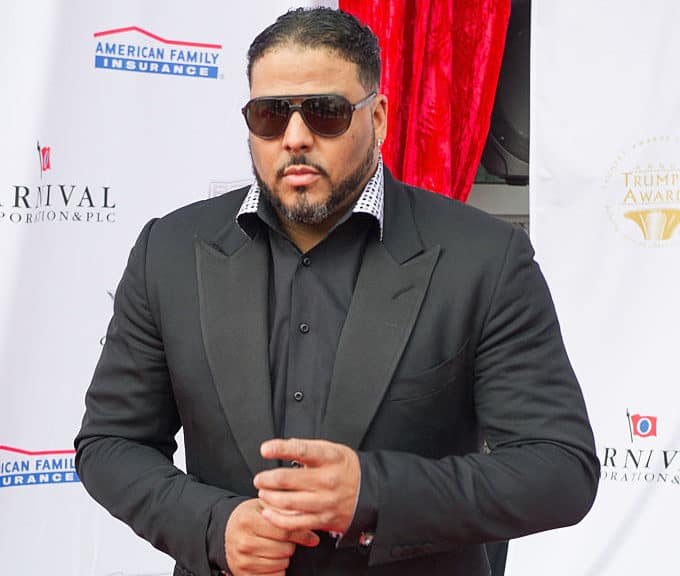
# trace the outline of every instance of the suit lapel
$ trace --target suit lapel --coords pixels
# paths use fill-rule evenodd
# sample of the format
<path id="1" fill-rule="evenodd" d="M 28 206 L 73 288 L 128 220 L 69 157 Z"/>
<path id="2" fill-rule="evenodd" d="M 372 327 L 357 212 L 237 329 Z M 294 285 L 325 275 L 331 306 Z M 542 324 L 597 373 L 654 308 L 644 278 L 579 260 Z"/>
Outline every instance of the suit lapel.
<path id="1" fill-rule="evenodd" d="M 327 407 L 322 427 L 322 437 L 358 449 L 365 433 L 383 397 L 399 361 L 416 319 L 440 250 L 435 247 L 401 266 L 394 261 L 382 244 L 370 244 L 366 250 L 352 301 L 338 347 Z"/>
<path id="2" fill-rule="evenodd" d="M 424 249 L 416 227 L 409 192 L 385 170 L 385 242 L 368 242 L 347 317 L 344 324 L 336 356 L 327 405 L 322 422 L 321 436 L 358 449 L 391 380 L 413 328 L 439 255 L 439 246 Z M 209 364 L 221 403 L 236 442 L 252 474 L 276 466 L 276 462 L 262 459 L 259 453 L 260 443 L 274 436 L 268 345 L 269 251 L 266 237 L 261 234 L 250 239 L 232 222 L 213 244 L 197 238 L 195 244 L 202 333 Z"/>
<path id="3" fill-rule="evenodd" d="M 195 244 L 201 323 L 204 343 L 209 364 L 221 403 L 236 442 L 252 474 L 275 466 L 275 462 L 265 460 L 260 457 L 259 448 L 262 442 L 274 436 L 268 352 L 268 264 L 269 253 L 266 237 L 260 234 L 250 241 L 234 223 L 217 243 L 209 244 L 197 237 Z"/>
<path id="4" fill-rule="evenodd" d="M 425 251 L 418 234 L 408 193 L 401 184 L 393 180 L 387 170 L 385 176 L 385 235 L 383 243 L 369 241 L 365 252 L 351 303 L 338 346 L 327 406 L 322 423 L 322 436 L 358 449 L 390 382 L 414 326 L 440 250 L 438 245 Z"/>

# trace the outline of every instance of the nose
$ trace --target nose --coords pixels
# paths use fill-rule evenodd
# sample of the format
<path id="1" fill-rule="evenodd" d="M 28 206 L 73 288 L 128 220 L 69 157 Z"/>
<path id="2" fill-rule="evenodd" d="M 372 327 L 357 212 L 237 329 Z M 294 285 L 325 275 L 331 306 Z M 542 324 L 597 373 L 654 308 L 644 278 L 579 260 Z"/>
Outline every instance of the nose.
<path id="1" fill-rule="evenodd" d="M 286 151 L 294 154 L 301 152 L 308 151 L 313 146 L 314 135 L 305 123 L 300 112 L 296 110 L 292 113 L 282 138 L 282 143 Z"/>

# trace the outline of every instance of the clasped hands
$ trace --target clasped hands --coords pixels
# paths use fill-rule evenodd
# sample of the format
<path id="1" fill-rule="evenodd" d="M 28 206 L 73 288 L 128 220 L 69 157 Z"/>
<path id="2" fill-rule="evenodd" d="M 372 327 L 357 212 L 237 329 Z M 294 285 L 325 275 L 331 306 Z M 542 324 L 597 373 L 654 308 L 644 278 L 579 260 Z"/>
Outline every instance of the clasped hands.
<path id="1" fill-rule="evenodd" d="M 276 439 L 262 443 L 261 451 L 262 458 L 296 462 L 301 466 L 280 468 L 264 471 L 256 475 L 253 482 L 258 491 L 258 498 L 247 500 L 234 509 L 227 523 L 225 534 L 225 546 L 227 563 L 234 576 L 265 574 L 283 576 L 297 545 L 312 547 L 319 543 L 319 536 L 313 531 L 345 532 L 350 525 L 354 514 L 360 480 L 360 466 L 357 454 L 347 446 L 322 440 Z"/>

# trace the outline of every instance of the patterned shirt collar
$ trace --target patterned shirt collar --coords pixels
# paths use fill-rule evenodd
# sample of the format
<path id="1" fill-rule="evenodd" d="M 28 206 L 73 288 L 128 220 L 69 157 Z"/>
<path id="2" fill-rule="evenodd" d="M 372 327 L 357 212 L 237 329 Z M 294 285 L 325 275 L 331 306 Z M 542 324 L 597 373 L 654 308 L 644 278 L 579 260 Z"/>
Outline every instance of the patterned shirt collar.
<path id="1" fill-rule="evenodd" d="M 375 218 L 379 226 L 380 234 L 380 239 L 382 242 L 383 234 L 384 198 L 384 175 L 382 155 L 380 155 L 377 168 L 374 174 L 365 186 L 361 194 L 355 203 L 351 213 L 362 213 L 367 214 Z M 249 190 L 241 205 L 236 217 L 236 219 L 244 233 L 247 233 L 241 221 L 241 216 L 247 214 L 257 214 L 259 205 L 261 190 L 256 180 L 251 185 Z"/>

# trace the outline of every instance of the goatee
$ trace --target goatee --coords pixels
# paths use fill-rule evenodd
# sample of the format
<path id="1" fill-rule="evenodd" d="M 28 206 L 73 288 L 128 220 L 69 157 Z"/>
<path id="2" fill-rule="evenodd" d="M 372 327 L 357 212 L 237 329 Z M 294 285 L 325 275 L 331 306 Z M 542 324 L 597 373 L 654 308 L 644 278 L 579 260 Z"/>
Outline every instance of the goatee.
<path id="1" fill-rule="evenodd" d="M 336 184 L 331 186 L 330 195 L 320 203 L 311 203 L 306 193 L 306 187 L 302 186 L 297 188 L 298 195 L 295 204 L 289 206 L 282 203 L 279 195 L 270 189 L 263 180 L 253 164 L 253 171 L 261 192 L 278 214 L 291 222 L 298 224 L 314 225 L 322 223 L 346 203 L 347 199 L 358 192 L 358 188 L 367 178 L 373 165 L 375 157 L 375 146 L 370 146 L 365 157 L 356 169 L 343 180 Z M 313 168 L 319 173 L 320 177 L 330 181 L 328 174 L 323 168 L 307 160 L 305 155 L 292 156 L 287 163 L 276 172 L 277 181 L 283 177 L 285 169 L 294 165 L 305 165 Z"/>

